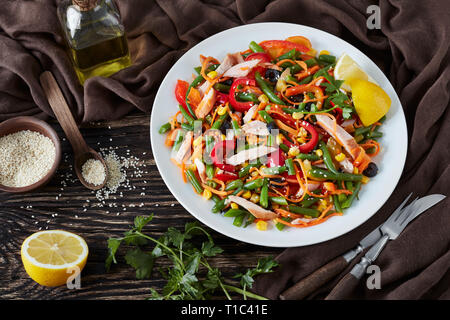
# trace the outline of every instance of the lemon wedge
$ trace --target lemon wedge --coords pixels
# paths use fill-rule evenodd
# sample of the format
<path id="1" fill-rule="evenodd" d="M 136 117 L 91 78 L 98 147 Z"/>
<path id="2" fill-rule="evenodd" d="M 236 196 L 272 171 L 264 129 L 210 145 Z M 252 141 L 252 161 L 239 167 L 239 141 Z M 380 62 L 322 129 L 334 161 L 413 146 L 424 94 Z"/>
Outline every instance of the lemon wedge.
<path id="1" fill-rule="evenodd" d="M 335 79 L 340 80 L 345 80 L 341 87 L 343 89 L 347 91 L 351 91 L 351 88 L 348 82 L 352 79 L 356 79 L 369 81 L 373 83 L 377 84 L 375 80 L 370 77 L 367 73 L 363 71 L 355 61 L 348 55 L 344 53 L 337 61 L 334 71 L 334 75 Z"/>
<path id="2" fill-rule="evenodd" d="M 65 284 L 78 266 L 80 272 L 85 266 L 88 254 L 88 247 L 86 243 L 80 236 L 66 231 L 58 230 L 47 230 L 34 233 L 26 239 L 24 241 L 21 248 L 21 258 L 26 271 L 31 278 L 38 283 L 45 286 L 59 286 Z"/>
<path id="3" fill-rule="evenodd" d="M 356 79 L 352 79 L 348 82 L 351 88 L 353 101 L 356 111 L 364 126 L 368 126 L 376 122 L 384 116 L 389 111 L 391 104 L 391 100 L 387 93 L 380 87 L 376 84 L 366 80 Z"/>

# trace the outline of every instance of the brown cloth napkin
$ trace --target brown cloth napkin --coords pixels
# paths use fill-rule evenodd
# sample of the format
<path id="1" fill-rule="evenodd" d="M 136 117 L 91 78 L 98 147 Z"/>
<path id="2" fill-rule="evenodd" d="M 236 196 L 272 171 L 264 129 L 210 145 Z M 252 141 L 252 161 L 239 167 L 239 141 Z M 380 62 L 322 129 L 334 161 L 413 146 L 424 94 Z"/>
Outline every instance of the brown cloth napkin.
<path id="1" fill-rule="evenodd" d="M 367 222 L 352 232 L 333 240 L 312 246 L 288 249 L 277 257 L 282 266 L 275 273 L 259 277 L 255 285 L 255 291 L 275 300 L 281 292 L 324 264 L 355 246 L 362 237 L 387 218 L 407 194 L 423 195 L 434 193 L 449 195 L 450 171 L 449 163 L 450 151 L 449 79 L 450 75 L 448 44 L 450 39 L 450 6 L 447 0 L 423 1 L 401 0 L 366 1 L 286 0 L 269 1 L 259 0 L 210 0 L 206 1 L 190 0 L 116 0 L 122 16 L 129 40 L 133 66 L 118 73 L 110 78 L 92 78 L 86 82 L 84 88 L 79 85 L 65 51 L 56 16 L 56 0 L 30 0 L 26 1 L 2 0 L 0 12 L 0 120 L 17 115 L 36 115 L 42 117 L 51 113 L 39 84 L 38 77 L 43 70 L 53 71 L 79 121 L 120 118 L 136 108 L 148 112 L 160 82 L 174 62 L 193 45 L 213 34 L 241 24 L 269 21 L 298 23 L 318 28 L 336 35 L 352 43 L 375 61 L 392 82 L 402 102 L 407 120 L 409 136 L 409 151 L 404 173 L 396 191 L 378 213 Z M 446 199 L 411 223 L 398 239 L 389 243 L 376 261 L 381 270 L 381 289 L 368 290 L 364 278 L 357 287 L 342 291 L 341 299 L 450 299 L 450 199 Z M 368 5 L 379 5 L 381 12 L 381 30 L 368 30 L 366 25 Z M 324 298 L 336 283 L 337 278 L 309 298 Z"/>

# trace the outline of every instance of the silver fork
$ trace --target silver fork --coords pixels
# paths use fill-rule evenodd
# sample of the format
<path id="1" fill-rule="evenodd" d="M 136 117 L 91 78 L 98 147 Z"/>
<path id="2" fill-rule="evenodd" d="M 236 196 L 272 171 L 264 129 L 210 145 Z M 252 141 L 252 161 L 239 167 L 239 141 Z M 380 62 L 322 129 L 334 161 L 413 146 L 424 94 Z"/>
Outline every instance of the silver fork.
<path id="1" fill-rule="evenodd" d="M 407 206 L 403 209 L 400 207 L 392 214 L 380 228 L 383 235 L 378 242 L 374 244 L 366 254 L 362 257 L 360 262 L 354 266 L 350 273 L 351 274 L 358 279 L 361 279 L 365 272 L 368 266 L 369 266 L 374 262 L 385 246 L 389 240 L 395 240 L 398 236 L 406 226 L 415 216 L 413 213 L 415 212 L 414 207 L 415 204 L 419 198 L 417 197 Z"/>

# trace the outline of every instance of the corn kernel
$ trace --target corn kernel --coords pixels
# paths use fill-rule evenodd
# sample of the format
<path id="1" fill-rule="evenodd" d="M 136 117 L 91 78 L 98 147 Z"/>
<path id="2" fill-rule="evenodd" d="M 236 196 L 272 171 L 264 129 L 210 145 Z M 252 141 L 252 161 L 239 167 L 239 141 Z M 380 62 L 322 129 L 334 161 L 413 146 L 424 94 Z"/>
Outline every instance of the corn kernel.
<path id="1" fill-rule="evenodd" d="M 361 182 L 364 184 L 367 184 L 370 180 L 370 178 L 366 176 L 363 175 Z"/>
<path id="2" fill-rule="evenodd" d="M 280 92 L 284 92 L 286 90 L 287 86 L 287 84 L 285 80 L 279 79 L 277 82 L 275 87 L 276 91 Z"/>
<path id="3" fill-rule="evenodd" d="M 319 53 L 319 55 L 330 55 L 330 52 L 326 50 L 321 50 Z"/>
<path id="4" fill-rule="evenodd" d="M 304 115 L 302 114 L 304 113 L 298 112 L 294 112 L 292 116 L 294 120 L 302 119 Z"/>
<path id="5" fill-rule="evenodd" d="M 216 71 L 212 71 L 208 73 L 207 76 L 212 79 L 216 78 L 218 75 L 218 73 Z"/>
<path id="6" fill-rule="evenodd" d="M 224 107 L 219 107 L 217 111 L 219 115 L 225 115 L 223 114 L 227 113 L 228 109 L 228 106 L 222 106 Z"/>
<path id="7" fill-rule="evenodd" d="M 300 128 L 298 134 L 298 136 L 305 137 L 308 135 L 308 132 L 305 128 L 301 127 Z"/>
<path id="8" fill-rule="evenodd" d="M 317 156 L 322 157 L 323 155 L 323 151 L 319 149 L 318 148 L 315 152 Z"/>
<path id="9" fill-rule="evenodd" d="M 231 208 L 234 209 L 238 209 L 238 205 L 235 203 L 231 203 Z"/>
<path id="10" fill-rule="evenodd" d="M 254 203 L 258 203 L 260 199 L 260 198 L 259 194 L 255 193 L 253 193 L 250 199 L 250 201 Z"/>
<path id="11" fill-rule="evenodd" d="M 256 228 L 261 231 L 266 231 L 267 229 L 267 222 L 262 220 L 259 220 L 256 224 Z"/>
<path id="12" fill-rule="evenodd" d="M 276 137 L 276 142 L 278 145 L 283 143 L 283 136 L 282 134 L 278 134 Z"/>
<path id="13" fill-rule="evenodd" d="M 317 50 L 316 50 L 312 48 L 311 47 L 310 51 L 309 51 L 305 54 L 315 57 L 317 53 Z"/>
<path id="14" fill-rule="evenodd" d="M 210 191 L 206 189 L 204 189 L 202 197 L 204 198 L 202 199 L 209 200 L 212 196 L 212 195 L 211 191 Z"/>
<path id="15" fill-rule="evenodd" d="M 202 138 L 203 138 L 201 135 L 193 141 L 193 145 L 194 147 L 197 146 L 202 143 Z"/>
<path id="16" fill-rule="evenodd" d="M 252 195 L 251 191 L 246 191 L 246 192 L 242 194 L 242 197 L 246 199 L 249 199 Z"/>
<path id="17" fill-rule="evenodd" d="M 263 94 L 259 96 L 258 99 L 260 102 L 268 103 L 269 101 L 268 97 L 264 94 Z"/>
<path id="18" fill-rule="evenodd" d="M 297 146 L 293 146 L 295 147 L 291 147 L 288 152 L 288 155 L 291 156 L 297 156 L 300 152 Z"/>
<path id="19" fill-rule="evenodd" d="M 299 137 L 298 139 L 297 137 L 297 141 L 300 143 L 305 143 L 306 142 L 303 137 Z"/>
<path id="20" fill-rule="evenodd" d="M 359 172 L 358 168 L 355 166 L 353 170 L 354 175 L 355 174 L 358 174 Z"/>
<path id="21" fill-rule="evenodd" d="M 339 153 L 339 154 L 335 156 L 336 161 L 340 162 L 344 160 L 346 158 L 344 153 Z"/>
<path id="22" fill-rule="evenodd" d="M 307 172 L 312 169 L 312 166 L 310 161 L 308 160 L 304 160 L 303 163 L 304 168 L 306 172 Z"/>
<path id="23" fill-rule="evenodd" d="M 221 138 L 222 140 L 226 140 L 226 136 L 223 134 L 222 133 Z"/>
<path id="24" fill-rule="evenodd" d="M 260 174 L 256 171 L 252 171 L 254 172 L 251 172 L 251 176 L 254 177 Z"/>

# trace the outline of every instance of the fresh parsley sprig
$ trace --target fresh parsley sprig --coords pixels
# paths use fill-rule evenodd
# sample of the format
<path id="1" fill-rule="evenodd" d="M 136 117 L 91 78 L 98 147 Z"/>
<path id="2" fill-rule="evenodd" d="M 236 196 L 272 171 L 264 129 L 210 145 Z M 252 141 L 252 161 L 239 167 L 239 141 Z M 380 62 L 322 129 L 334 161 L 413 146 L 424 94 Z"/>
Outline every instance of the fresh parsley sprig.
<path id="1" fill-rule="evenodd" d="M 171 260 L 172 266 L 166 270 L 160 269 L 160 273 L 167 282 L 161 293 L 152 288 L 149 299 L 169 300 L 196 300 L 207 299 L 220 289 L 227 299 L 231 299 L 230 292 L 234 292 L 243 295 L 244 299 L 249 298 L 261 300 L 265 300 L 266 298 L 247 291 L 248 288 L 252 288 L 255 275 L 272 272 L 278 264 L 271 256 L 259 260 L 255 269 L 247 269 L 246 273 L 237 274 L 234 278 L 239 279 L 242 288 L 237 287 L 223 277 L 219 269 L 210 265 L 207 258 L 216 256 L 224 251 L 216 246 L 210 234 L 201 226 L 197 223 L 187 223 L 183 231 L 170 227 L 160 238 L 155 238 L 143 233 L 142 229 L 152 220 L 152 216 L 139 216 L 135 218 L 133 227 L 120 238 L 109 238 L 108 243 L 109 254 L 105 262 L 106 270 L 110 269 L 112 263 L 117 263 L 116 255 L 119 248 L 123 243 L 130 246 L 125 255 L 125 261 L 136 270 L 136 278 L 141 279 L 147 279 L 151 277 L 156 260 L 164 256 Z M 194 236 L 204 235 L 208 239 L 202 242 L 199 248 L 191 240 Z M 151 243 L 155 244 L 150 252 L 142 249 Z"/>

